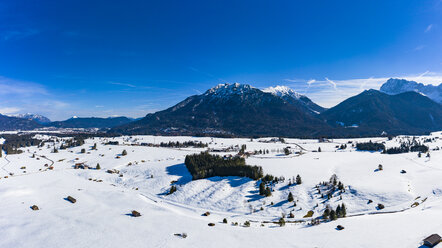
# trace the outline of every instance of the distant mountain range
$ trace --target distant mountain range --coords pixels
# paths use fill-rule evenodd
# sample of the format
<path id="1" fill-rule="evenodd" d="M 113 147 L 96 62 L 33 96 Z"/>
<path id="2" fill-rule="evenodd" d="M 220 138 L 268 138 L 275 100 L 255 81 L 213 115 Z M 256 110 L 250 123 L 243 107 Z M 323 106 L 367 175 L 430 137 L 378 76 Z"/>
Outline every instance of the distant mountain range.
<path id="1" fill-rule="evenodd" d="M 249 85 L 237 84 L 221 84 L 208 90 L 204 94 L 191 96 L 171 108 L 148 115 L 140 120 L 112 129 L 113 132 L 120 133 L 142 134 L 211 135 L 269 136 L 309 136 L 314 135 L 319 131 L 326 130 L 329 126 L 303 102 L 294 104 L 294 101 L 300 101 L 297 96 L 285 95 L 279 95 L 280 91 L 265 92 Z"/>
<path id="2" fill-rule="evenodd" d="M 326 109 L 318 105 L 305 96 L 300 94 L 285 86 L 277 86 L 261 90 L 246 84 L 220 84 L 208 90 L 203 94 L 191 96 L 168 109 L 147 115 L 143 118 L 134 120 L 124 117 L 100 118 L 80 118 L 74 117 L 64 121 L 48 122 L 47 118 L 30 114 L 11 117 L 0 115 L 0 130 L 32 129 L 44 127 L 71 128 L 90 128 L 111 129 L 106 131 L 115 134 L 192 135 L 223 136 L 241 136 L 245 137 L 262 136 L 302 137 L 310 138 L 323 137 L 344 137 L 377 136 L 384 134 L 420 134 L 442 130 L 442 104 L 435 101 L 439 99 L 441 86 L 426 86 L 415 82 L 397 79 L 390 79 L 381 87 L 381 91 L 373 90 L 367 90 L 342 102 L 334 107 Z"/>
<path id="3" fill-rule="evenodd" d="M 442 130 L 442 106 L 425 96 L 413 91 L 406 92 L 395 95 L 389 95 L 376 90 L 368 90 L 346 100 L 334 107 L 323 112 L 320 116 L 332 126 L 340 126 L 345 127 L 349 130 L 348 133 L 358 133 L 362 135 L 379 134 L 382 132 L 389 134 L 419 134 L 431 131 Z"/>
<path id="4" fill-rule="evenodd" d="M 101 129 L 106 128 L 110 128 L 126 124 L 131 122 L 135 120 L 125 117 L 113 117 L 105 118 L 89 117 L 83 118 L 75 117 L 62 121 L 58 121 L 52 122 L 47 118 L 43 116 L 39 115 L 31 114 L 19 114 L 11 116 L 1 115 L 0 113 L 0 131 L 23 130 L 31 130 L 39 128 L 49 127 L 62 128 L 97 128 Z"/>
<path id="5" fill-rule="evenodd" d="M 0 131 L 5 131 L 26 130 L 30 130 L 42 127 L 42 125 L 33 120 L 25 119 L 16 117 L 12 117 L 0 114 Z"/>
<path id="6" fill-rule="evenodd" d="M 421 134 L 433 131 L 442 130 L 442 106 L 425 96 L 414 91 L 391 95 L 375 90 L 365 91 L 358 95 L 350 98 L 330 109 L 325 109 L 314 103 L 305 96 L 301 95 L 286 87 L 280 86 L 260 90 L 249 85 L 235 84 L 222 84 L 208 90 L 204 94 L 192 96 L 170 108 L 147 116 L 140 120 L 111 129 L 111 132 L 126 134 L 190 135 L 209 135 L 260 136 L 313 137 L 378 136 L 382 134 Z"/>
<path id="7" fill-rule="evenodd" d="M 51 121 L 50 119 L 44 116 L 36 114 L 26 113 L 27 114 L 22 114 L 8 115 L 11 117 L 15 117 L 23 119 L 32 120 L 38 122 L 36 123 L 45 124 L 50 123 Z"/>
<path id="8" fill-rule="evenodd" d="M 388 94 L 393 95 L 402 93 L 410 91 L 414 91 L 425 95 L 436 102 L 442 104 L 442 83 L 437 86 L 431 85 L 426 85 L 412 81 L 408 81 L 403 79 L 390 78 L 388 81 L 381 86 L 380 91 Z"/>
<path id="9" fill-rule="evenodd" d="M 126 124 L 132 122 L 132 119 L 125 117 L 113 117 L 105 118 L 89 117 L 85 118 L 73 117 L 64 121 L 56 121 L 48 124 L 48 126 L 60 128 L 110 128 Z"/>

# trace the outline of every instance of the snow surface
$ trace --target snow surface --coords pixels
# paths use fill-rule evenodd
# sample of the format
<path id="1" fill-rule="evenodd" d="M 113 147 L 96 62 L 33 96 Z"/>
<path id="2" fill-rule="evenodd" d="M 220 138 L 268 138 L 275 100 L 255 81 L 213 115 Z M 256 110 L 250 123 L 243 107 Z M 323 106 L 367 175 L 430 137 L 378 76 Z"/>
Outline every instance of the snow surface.
<path id="1" fill-rule="evenodd" d="M 23 148 L 23 154 L 0 157 L 0 247 L 405 247 L 419 247 L 423 238 L 433 233 L 442 233 L 442 185 L 442 151 L 437 149 L 442 147 L 442 132 L 437 132 L 427 136 L 415 137 L 422 142 L 430 137 L 430 158 L 412 153 L 388 155 L 377 152 L 364 152 L 355 150 L 351 145 L 357 142 L 384 142 L 387 147 L 397 146 L 400 141 L 411 140 L 413 137 L 401 136 L 389 141 L 385 138 L 339 139 L 321 143 L 316 140 L 286 139 L 286 144 L 271 138 L 252 139 L 230 139 L 203 137 L 175 137 L 141 136 L 87 139 L 85 145 L 52 153 L 54 143 L 49 143 L 42 148 L 33 147 Z M 247 151 L 269 150 L 269 154 L 253 155 L 246 159 L 248 164 L 262 166 L 265 173 L 285 177 L 286 181 L 273 186 L 272 196 L 265 198 L 258 195 L 258 182 L 247 178 L 233 177 L 216 177 L 192 181 L 184 163 L 185 155 L 204 151 L 199 148 L 166 148 L 137 146 L 142 143 L 154 143 L 192 140 L 210 144 L 209 148 L 225 148 L 246 145 Z M 314 218 L 322 213 L 327 203 L 334 208 L 340 203 L 346 203 L 348 217 L 310 227 L 304 215 L 310 210 L 314 211 Z M 327 181 L 335 173 L 345 186 L 346 191 L 342 195 L 342 201 L 337 195 L 327 201 L 319 195 L 315 187 L 320 182 Z M 294 214 L 296 223 L 288 223 L 283 227 L 268 222 L 275 221 L 292 210 Z M 98 162 L 102 170 L 72 169 L 75 163 L 84 163 L 94 168 Z M 299 185 L 289 185 L 288 180 L 299 174 L 304 182 Z M 289 192 L 293 193 L 297 206 L 286 201 Z M 129 216 L 132 210 L 138 210 L 143 216 L 137 218 Z M 74 205 L 63 198 L 70 195 L 78 200 Z M 167 195 L 172 183 L 178 187 L 177 192 Z M 285 156 L 282 151 L 288 145 L 293 154 Z M 119 141 L 120 145 L 103 145 L 109 141 Z M 110 174 L 105 172 L 109 169 L 117 169 L 120 173 Z M 378 202 L 386 205 L 384 210 L 376 209 Z M 33 212 L 29 207 L 35 204 L 41 209 Z M 177 237 L 176 233 L 187 233 L 188 238 Z M 51 139 L 51 135 L 37 135 L 41 139 Z M 341 150 L 336 147 L 347 143 L 347 149 Z M 247 220 L 251 222 L 250 228 L 241 225 Z M 212 152 L 221 155 L 236 153 L 232 152 Z M 336 230 L 338 224 L 346 228 L 341 231 Z M 127 150 L 128 156 L 120 156 L 123 150 Z M 205 211 L 210 211 L 210 216 L 201 216 Z M 383 171 L 377 170 L 379 164 L 383 165 Z M 228 224 L 222 224 L 223 217 L 228 220 Z M 91 149 L 94 143 L 98 144 L 96 150 Z M 215 223 L 214 227 L 207 226 L 209 222 Z M 410 207 L 415 202 L 420 204 L 416 207 Z M 83 147 L 87 153 L 79 153 Z M 320 146 L 322 152 L 316 152 Z M 408 173 L 401 174 L 402 169 Z"/>

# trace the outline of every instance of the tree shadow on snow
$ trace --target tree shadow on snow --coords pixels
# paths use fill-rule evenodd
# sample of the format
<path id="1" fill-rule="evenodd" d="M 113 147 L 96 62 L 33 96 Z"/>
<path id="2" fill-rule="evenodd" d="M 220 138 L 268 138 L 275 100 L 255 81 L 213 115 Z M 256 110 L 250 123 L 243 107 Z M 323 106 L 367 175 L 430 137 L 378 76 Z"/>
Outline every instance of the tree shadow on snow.
<path id="1" fill-rule="evenodd" d="M 191 181 L 192 181 L 192 177 L 188 170 L 187 169 L 184 163 L 180 163 L 182 164 L 171 165 L 173 166 L 168 166 L 166 169 L 166 171 L 168 175 L 181 176 L 177 181 L 175 184 L 182 185 L 183 185 Z"/>
<path id="2" fill-rule="evenodd" d="M 242 185 L 251 181 L 252 181 L 252 179 L 244 177 L 239 177 L 233 176 L 223 177 L 215 176 L 217 177 L 213 177 L 207 178 L 205 179 L 214 182 L 221 182 L 219 181 L 227 180 L 227 181 L 231 187 L 238 187 Z"/>
<path id="3" fill-rule="evenodd" d="M 279 207 L 285 204 L 286 203 L 288 203 L 288 200 L 282 200 L 284 201 L 280 201 L 280 202 L 273 205 L 273 207 Z"/>

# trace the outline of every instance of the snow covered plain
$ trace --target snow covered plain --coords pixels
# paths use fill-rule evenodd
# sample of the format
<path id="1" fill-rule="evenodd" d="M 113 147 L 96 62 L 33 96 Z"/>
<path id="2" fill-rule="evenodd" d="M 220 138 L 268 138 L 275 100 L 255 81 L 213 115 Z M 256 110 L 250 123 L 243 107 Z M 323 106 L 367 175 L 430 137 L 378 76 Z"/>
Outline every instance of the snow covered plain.
<path id="1" fill-rule="evenodd" d="M 397 146 L 399 140 L 408 137 L 399 137 L 390 141 L 385 138 L 357 139 L 343 139 L 320 143 L 316 140 L 286 139 L 286 143 L 268 141 L 272 139 L 236 139 L 180 137 L 134 136 L 130 137 L 87 139 L 85 145 L 53 153 L 53 146 L 23 148 L 23 154 L 0 157 L 0 247 L 420 247 L 422 239 L 433 233 L 442 234 L 442 150 L 430 151 L 431 157 L 418 157 L 416 153 L 390 155 L 373 152 L 356 151 L 349 142 L 374 141 L 385 142 L 387 147 Z M 193 181 L 184 164 L 185 155 L 202 152 L 205 148 L 167 148 L 135 146 L 142 143 L 157 143 L 170 141 L 201 141 L 216 149 L 245 144 L 248 151 L 267 149 L 270 154 L 249 156 L 247 164 L 262 166 L 265 174 L 286 177 L 286 182 L 275 184 L 271 197 L 258 196 L 258 182 L 246 178 L 234 177 L 216 177 Z M 327 203 L 334 208 L 343 202 L 347 207 L 347 217 L 315 226 L 308 225 L 309 218 L 303 218 L 309 210 L 315 211 L 313 217 L 321 215 Z M 327 181 L 334 173 L 345 186 L 345 193 L 327 200 L 321 197 L 315 187 L 320 182 Z M 418 139 L 435 138 L 431 143 L 425 143 L 432 149 L 442 146 L 442 132 L 416 138 Z M 296 215 L 283 228 L 273 222 L 291 211 Z M 73 169 L 77 162 L 95 167 L 98 162 L 102 169 Z M 288 185 L 288 180 L 299 174 L 304 182 L 299 185 Z M 280 151 L 289 145 L 294 154 L 286 156 Z M 295 196 L 296 206 L 286 200 L 290 191 Z M 133 209 L 139 211 L 143 216 L 135 218 L 129 215 Z M 64 199 L 70 195 L 78 200 L 75 205 Z M 172 184 L 177 186 L 177 192 L 167 195 Z M 119 145 L 103 145 L 109 141 L 119 141 Z M 107 169 L 117 169 L 120 173 L 108 174 Z M 347 149 L 341 150 L 335 147 L 347 143 Z M 386 206 L 381 211 L 376 208 L 378 202 Z M 35 204 L 41 209 L 33 212 L 30 207 Z M 173 234 L 186 233 L 188 238 L 182 238 Z M 251 227 L 243 227 L 244 221 L 250 221 Z M 346 229 L 339 231 L 335 228 L 340 224 Z M 212 152 L 222 155 L 236 152 Z M 127 151 L 127 156 L 120 156 L 123 150 Z M 383 171 L 377 170 L 379 164 L 383 165 Z M 223 217 L 228 220 L 228 224 L 222 224 Z M 201 215 L 210 210 L 210 216 Z M 50 136 L 38 136 L 49 140 Z M 97 150 L 91 149 L 96 142 Z M 316 152 L 320 146 L 323 152 Z M 215 222 L 213 228 L 207 225 Z M 83 147 L 87 153 L 80 152 Z M 411 207 L 416 202 L 420 205 Z"/>

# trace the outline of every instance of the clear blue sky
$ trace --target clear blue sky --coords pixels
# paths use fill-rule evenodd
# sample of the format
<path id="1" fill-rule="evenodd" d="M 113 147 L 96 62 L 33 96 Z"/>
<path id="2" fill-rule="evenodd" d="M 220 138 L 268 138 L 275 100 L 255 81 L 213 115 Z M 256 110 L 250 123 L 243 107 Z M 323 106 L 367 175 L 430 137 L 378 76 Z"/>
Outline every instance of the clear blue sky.
<path id="1" fill-rule="evenodd" d="M 260 88 L 275 85 L 288 85 L 323 105 L 331 106 L 346 97 L 368 87 L 376 86 L 387 77 L 401 77 L 416 78 L 431 84 L 441 80 L 442 64 L 442 0 L 378 1 L 210 1 L 99 1 L 87 0 L 58 1 L 2 0 L 0 4 L 0 113 L 31 112 L 43 114 L 55 120 L 67 118 L 73 115 L 86 116 L 126 115 L 136 117 L 171 106 L 190 95 L 197 94 L 220 83 L 248 83 Z"/>

